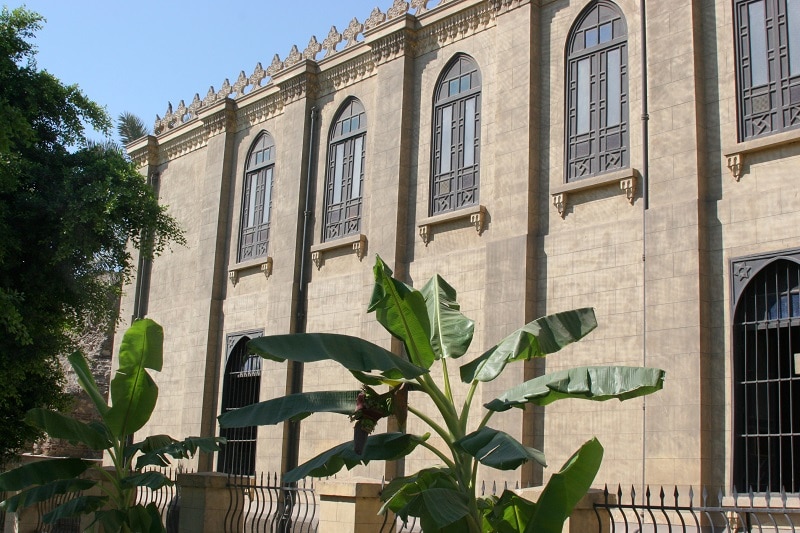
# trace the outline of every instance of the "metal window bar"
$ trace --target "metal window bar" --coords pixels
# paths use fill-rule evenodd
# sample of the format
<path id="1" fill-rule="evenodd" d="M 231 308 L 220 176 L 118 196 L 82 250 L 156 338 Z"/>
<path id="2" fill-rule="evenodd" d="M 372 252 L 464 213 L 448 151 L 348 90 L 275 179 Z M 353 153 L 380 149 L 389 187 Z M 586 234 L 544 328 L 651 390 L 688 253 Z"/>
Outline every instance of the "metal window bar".
<path id="1" fill-rule="evenodd" d="M 142 473 L 154 471 L 162 473 L 174 483 L 171 485 L 167 485 L 155 490 L 145 487 L 139 487 L 137 490 L 135 503 L 141 505 L 146 506 L 151 503 L 155 504 L 158 509 L 162 519 L 162 523 L 166 528 L 168 533 L 178 532 L 178 521 L 180 506 L 180 487 L 176 484 L 177 476 L 182 470 L 171 468 L 148 467 L 142 470 Z"/>
<path id="2" fill-rule="evenodd" d="M 227 484 L 231 497 L 231 504 L 225 515 L 225 533 L 263 532 L 278 533 L 316 533 L 318 526 L 318 505 L 312 480 L 304 480 L 295 484 L 281 484 L 277 473 L 262 473 L 256 476 L 229 475 Z"/>
<path id="3" fill-rule="evenodd" d="M 716 494 L 716 499 L 710 498 L 709 493 L 704 486 L 701 491 L 701 500 L 696 503 L 694 490 L 691 486 L 682 501 L 677 487 L 673 488 L 671 496 L 660 486 L 657 497 L 648 485 L 643 499 L 637 500 L 636 490 L 632 487 L 629 493 L 625 494 L 620 484 L 612 494 L 605 485 L 603 502 L 593 504 L 598 523 L 598 531 L 623 532 L 636 532 L 649 531 L 731 533 L 738 532 L 800 532 L 800 500 L 797 495 L 782 491 L 778 495 L 768 492 L 762 496 L 752 492 L 742 495 L 734 491 L 727 499 L 721 490 Z M 609 515 L 611 517 L 610 530 L 603 525 Z"/>
<path id="4" fill-rule="evenodd" d="M 258 402 L 259 398 L 261 367 L 261 358 L 254 355 L 248 355 L 246 351 L 246 343 L 250 338 L 244 335 L 231 350 L 223 384 L 222 413 L 237 409 Z M 221 430 L 221 435 L 227 439 L 227 443 L 222 446 L 218 456 L 218 464 L 217 471 L 231 474 L 246 475 L 255 475 L 255 461 L 257 442 L 257 426 L 248 426 L 240 428 L 227 428 Z"/>
<path id="5" fill-rule="evenodd" d="M 800 457 L 796 458 L 796 449 L 800 444 L 800 411 L 793 408 L 800 400 L 800 355 L 800 302 L 800 266 L 793 262 L 780 260 L 768 265 L 747 285 L 738 303 L 734 321 L 735 381 L 734 404 L 734 485 L 738 491 L 776 492 L 784 489 L 792 493 L 800 490 Z"/>

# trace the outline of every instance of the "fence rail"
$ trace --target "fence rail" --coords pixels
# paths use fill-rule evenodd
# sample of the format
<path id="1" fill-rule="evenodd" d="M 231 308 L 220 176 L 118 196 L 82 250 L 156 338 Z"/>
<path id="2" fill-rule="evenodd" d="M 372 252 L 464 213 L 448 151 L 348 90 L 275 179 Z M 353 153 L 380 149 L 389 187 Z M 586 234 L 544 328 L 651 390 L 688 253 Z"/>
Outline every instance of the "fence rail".
<path id="1" fill-rule="evenodd" d="M 155 490 L 145 487 L 139 487 L 137 491 L 135 503 L 146 506 L 151 503 L 155 504 L 158 509 L 162 519 L 162 523 L 166 528 L 168 533 L 177 533 L 179 522 L 179 512 L 180 508 L 179 501 L 180 494 L 178 485 L 176 484 L 177 474 L 182 472 L 182 470 L 170 468 L 149 467 L 142 470 L 142 472 L 159 472 L 168 478 L 173 483 L 170 485 L 165 485 Z"/>
<path id="2" fill-rule="evenodd" d="M 229 475 L 227 484 L 231 497 L 231 504 L 225 517 L 225 533 L 263 532 L 267 533 L 316 533 L 318 525 L 318 505 L 312 481 L 304 480 L 297 484 L 281 484 L 277 473 L 266 474 L 262 473 L 258 476 L 249 476 Z"/>
<path id="3" fill-rule="evenodd" d="M 742 495 L 735 492 L 728 496 L 719 491 L 712 496 L 705 487 L 701 489 L 699 502 L 692 486 L 682 497 L 677 487 L 666 491 L 662 486 L 656 493 L 648 485 L 641 498 L 633 487 L 626 493 L 619 484 L 613 493 L 605 486 L 603 502 L 593 504 L 598 521 L 598 531 L 607 531 L 602 527 L 603 518 L 611 517 L 610 532 L 687 532 L 732 533 L 748 532 L 767 533 L 800 532 L 800 495 L 783 491 L 777 495 L 768 493 L 758 494 L 752 492 Z"/>

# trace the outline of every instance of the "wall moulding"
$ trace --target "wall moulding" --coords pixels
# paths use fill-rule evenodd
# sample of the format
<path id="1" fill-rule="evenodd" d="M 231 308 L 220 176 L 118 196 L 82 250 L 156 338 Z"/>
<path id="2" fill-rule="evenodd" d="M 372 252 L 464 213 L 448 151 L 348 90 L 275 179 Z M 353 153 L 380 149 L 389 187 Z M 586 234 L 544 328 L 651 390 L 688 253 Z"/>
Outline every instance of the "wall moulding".
<path id="1" fill-rule="evenodd" d="M 602 188 L 607 188 L 618 186 L 620 191 L 625 194 L 626 199 L 630 205 L 634 205 L 637 189 L 637 185 L 641 178 L 638 170 L 630 168 L 594 177 L 577 180 L 561 185 L 552 189 L 551 193 L 553 205 L 563 219 L 566 215 L 570 201 L 577 203 L 575 199 L 578 194 L 591 189 Z"/>
<path id="2" fill-rule="evenodd" d="M 339 249 L 349 248 L 353 251 L 360 262 L 366 254 L 367 246 L 367 237 L 363 234 L 355 234 L 331 241 L 314 245 L 310 248 L 312 260 L 319 271 L 324 263 L 324 255 L 329 252 Z"/>
<path id="3" fill-rule="evenodd" d="M 426 218 L 420 220 L 418 226 L 419 234 L 426 247 L 433 238 L 433 231 L 435 226 L 465 219 L 469 219 L 469 223 L 474 227 L 478 235 L 482 235 L 486 225 L 487 213 L 485 206 L 481 205 L 476 205 L 454 211 Z"/>
<path id="4" fill-rule="evenodd" d="M 800 144 L 800 128 L 788 131 L 779 133 L 739 143 L 725 150 L 723 154 L 726 160 L 726 165 L 735 181 L 739 181 L 745 172 L 745 165 L 749 156 L 755 153 L 773 150 L 789 145 L 796 144 Z"/>

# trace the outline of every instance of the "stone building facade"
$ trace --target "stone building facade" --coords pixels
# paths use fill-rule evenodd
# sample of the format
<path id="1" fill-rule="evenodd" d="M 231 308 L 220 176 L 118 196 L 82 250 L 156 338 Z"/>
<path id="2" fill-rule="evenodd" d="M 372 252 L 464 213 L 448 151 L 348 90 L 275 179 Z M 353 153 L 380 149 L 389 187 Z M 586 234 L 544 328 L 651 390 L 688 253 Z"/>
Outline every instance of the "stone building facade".
<path id="1" fill-rule="evenodd" d="M 262 67 L 157 118 L 154 134 L 127 147 L 185 230 L 188 243 L 144 266 L 122 301 L 122 317 L 146 314 L 165 326 L 165 366 L 158 379 L 162 397 L 146 433 L 219 435 L 216 415 L 241 403 L 296 392 L 352 387 L 356 383 L 341 367 L 316 363 L 302 368 L 247 358 L 241 343 L 252 336 L 308 331 L 353 334 L 394 349 L 399 348 L 367 312 L 374 255 L 379 254 L 400 278 L 418 287 L 437 272 L 458 289 L 463 312 L 477 322 L 471 354 L 477 355 L 525 323 L 544 314 L 585 306 L 595 307 L 600 326 L 589 337 L 542 362 L 523 364 L 480 389 L 481 403 L 537 373 L 586 364 L 647 365 L 667 370 L 665 389 L 654 396 L 620 403 L 562 402 L 540 409 L 504 413 L 496 426 L 544 452 L 554 469 L 593 434 L 607 448 L 599 482 L 800 490 L 800 348 L 800 205 L 796 182 L 800 151 L 800 6 L 798 0 L 399 0 L 348 26 Z M 278 470 L 351 438 L 351 425 L 341 416 L 316 415 L 293 427 L 265 427 L 235 436 L 238 458 L 200 457 L 200 469 Z M 431 464 L 432 457 L 419 450 L 401 465 L 370 465 L 353 472 L 374 477 Z M 532 467 L 509 473 L 482 472 L 483 477 L 537 484 L 545 474 Z"/>

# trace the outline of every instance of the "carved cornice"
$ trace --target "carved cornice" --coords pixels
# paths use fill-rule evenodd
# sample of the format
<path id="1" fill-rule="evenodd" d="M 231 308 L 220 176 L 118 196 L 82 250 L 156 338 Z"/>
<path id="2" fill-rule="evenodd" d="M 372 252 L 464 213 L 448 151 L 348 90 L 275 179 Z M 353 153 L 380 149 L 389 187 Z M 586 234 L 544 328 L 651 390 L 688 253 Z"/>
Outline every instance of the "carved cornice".
<path id="1" fill-rule="evenodd" d="M 416 50 L 417 55 L 424 54 L 444 45 L 461 40 L 478 32 L 494 26 L 496 20 L 497 10 L 493 3 L 483 3 L 465 10 L 421 29 L 418 34 Z"/>
<path id="2" fill-rule="evenodd" d="M 414 40 L 407 32 L 397 32 L 370 43 L 372 51 L 372 60 L 376 65 L 380 65 L 403 55 L 414 53 Z"/>
<path id="3" fill-rule="evenodd" d="M 156 165 L 158 162 L 158 142 L 155 136 L 149 135 L 145 139 L 145 144 L 138 146 L 139 142 L 133 144 L 136 146 L 128 152 L 131 160 L 138 169 L 150 165 Z"/>
<path id="4" fill-rule="evenodd" d="M 369 74 L 374 66 L 405 53 L 420 55 L 443 45 L 460 40 L 474 33 L 492 26 L 495 16 L 532 0 L 488 0 L 472 6 L 461 8 L 462 3 L 449 0 L 394 0 L 385 14 L 376 6 L 362 25 L 355 17 L 342 34 L 333 26 L 321 44 L 312 36 L 307 47 L 301 53 L 295 45 L 283 61 L 276 53 L 266 70 L 258 63 L 250 75 L 242 70 L 233 84 L 226 78 L 217 92 L 212 85 L 203 99 L 197 93 L 188 107 L 182 99 L 175 110 L 170 102 L 163 117 L 157 115 L 153 129 L 156 135 L 161 135 L 197 118 L 204 110 L 226 98 L 239 99 L 262 87 L 266 87 L 279 82 L 274 77 L 281 75 L 285 70 L 305 61 L 316 62 L 318 54 L 323 53 L 322 61 L 340 54 L 350 54 L 359 49 L 359 43 L 364 42 L 364 33 L 373 34 L 405 17 L 409 19 L 425 14 L 426 23 L 414 43 L 405 36 L 383 37 L 370 44 L 374 57 L 367 62 L 359 57 L 349 61 L 345 58 L 338 62 L 347 63 L 347 67 L 338 66 L 331 69 L 332 73 L 327 79 L 328 89 L 342 87 Z M 284 87 L 282 82 L 281 93 L 290 101 L 309 91 L 299 86 Z M 429 19 L 427 15 L 442 10 L 442 16 Z M 344 46 L 338 46 L 345 40 Z"/>
<path id="5" fill-rule="evenodd" d="M 206 146 L 208 139 L 207 129 L 203 128 L 194 128 L 185 134 L 169 140 L 160 146 L 158 159 L 160 163 L 172 160 L 197 150 Z"/>
<path id="6" fill-rule="evenodd" d="M 258 100 L 240 110 L 237 119 L 237 124 L 236 129 L 239 130 L 259 124 L 271 117 L 282 113 L 284 108 L 284 100 L 282 95 L 278 91 Z"/>
<path id="7" fill-rule="evenodd" d="M 314 98 L 317 92 L 316 77 L 308 73 L 306 73 L 293 77 L 279 84 L 280 90 L 280 96 L 284 105 L 286 105 L 304 97 Z"/>
<path id="8" fill-rule="evenodd" d="M 207 139 L 226 132 L 233 131 L 236 124 L 236 106 L 232 100 L 226 100 L 224 107 L 218 111 L 202 117 L 203 124 Z"/>
<path id="9" fill-rule="evenodd" d="M 373 54 L 362 54 L 352 60 L 322 72 L 320 76 L 319 84 L 320 88 L 320 95 L 328 94 L 336 90 L 346 87 L 367 77 L 374 72 L 376 64 L 373 58 Z"/>

